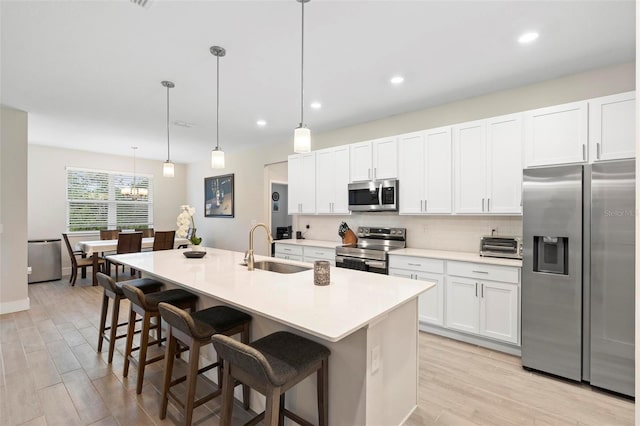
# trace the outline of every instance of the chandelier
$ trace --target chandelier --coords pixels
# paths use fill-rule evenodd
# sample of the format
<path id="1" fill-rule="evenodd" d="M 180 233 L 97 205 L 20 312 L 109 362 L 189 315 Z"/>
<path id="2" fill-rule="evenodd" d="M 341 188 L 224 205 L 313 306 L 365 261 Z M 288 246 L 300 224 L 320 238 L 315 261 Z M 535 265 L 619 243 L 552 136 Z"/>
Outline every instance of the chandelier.
<path id="1" fill-rule="evenodd" d="M 133 153 L 133 179 L 132 184 L 133 185 L 121 188 L 121 193 L 122 195 L 130 198 L 135 201 L 141 198 L 146 198 L 148 195 L 148 189 L 139 187 L 136 186 L 136 151 L 139 147 L 132 147 Z"/>

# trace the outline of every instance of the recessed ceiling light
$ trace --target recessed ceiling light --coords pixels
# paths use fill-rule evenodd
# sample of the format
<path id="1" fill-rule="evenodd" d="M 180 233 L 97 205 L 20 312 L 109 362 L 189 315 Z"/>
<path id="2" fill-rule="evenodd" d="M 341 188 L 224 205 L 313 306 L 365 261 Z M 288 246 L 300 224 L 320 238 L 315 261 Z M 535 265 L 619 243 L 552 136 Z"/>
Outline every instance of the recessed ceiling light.
<path id="1" fill-rule="evenodd" d="M 259 120 L 255 123 L 259 126 L 262 127 L 266 126 L 267 122 L 266 121 L 261 119 L 262 120 Z"/>
<path id="2" fill-rule="evenodd" d="M 403 83 L 404 79 L 404 77 L 398 75 L 393 77 L 390 80 L 391 83 L 395 85 L 399 85 L 399 84 Z"/>
<path id="3" fill-rule="evenodd" d="M 518 38 L 518 42 L 524 44 L 532 42 L 536 40 L 539 36 L 540 35 L 536 32 L 527 32 L 523 34 Z"/>
<path id="4" fill-rule="evenodd" d="M 316 101 L 311 103 L 310 106 L 313 109 L 319 109 L 323 106 L 322 105 L 321 103 Z"/>

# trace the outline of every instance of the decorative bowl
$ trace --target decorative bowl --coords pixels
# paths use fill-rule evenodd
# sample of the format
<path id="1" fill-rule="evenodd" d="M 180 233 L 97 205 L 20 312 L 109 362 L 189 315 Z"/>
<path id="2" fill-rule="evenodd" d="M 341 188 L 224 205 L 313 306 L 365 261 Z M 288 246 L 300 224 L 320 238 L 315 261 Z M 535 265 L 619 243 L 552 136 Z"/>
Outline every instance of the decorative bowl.
<path id="1" fill-rule="evenodd" d="M 206 255 L 206 251 L 184 251 L 183 254 L 185 257 L 190 258 L 201 258 L 205 256 Z"/>

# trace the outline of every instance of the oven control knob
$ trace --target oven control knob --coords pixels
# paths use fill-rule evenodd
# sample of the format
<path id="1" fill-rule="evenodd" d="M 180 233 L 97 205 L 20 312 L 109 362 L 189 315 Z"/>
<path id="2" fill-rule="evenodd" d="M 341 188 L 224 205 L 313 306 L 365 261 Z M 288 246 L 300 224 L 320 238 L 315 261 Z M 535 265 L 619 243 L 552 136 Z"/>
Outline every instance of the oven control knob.
<path id="1" fill-rule="evenodd" d="M 391 230 L 390 233 L 392 235 L 396 234 L 396 231 L 395 230 Z"/>
<path id="2" fill-rule="evenodd" d="M 363 228 L 363 232 L 366 234 L 368 234 L 370 230 L 368 229 L 370 228 Z"/>

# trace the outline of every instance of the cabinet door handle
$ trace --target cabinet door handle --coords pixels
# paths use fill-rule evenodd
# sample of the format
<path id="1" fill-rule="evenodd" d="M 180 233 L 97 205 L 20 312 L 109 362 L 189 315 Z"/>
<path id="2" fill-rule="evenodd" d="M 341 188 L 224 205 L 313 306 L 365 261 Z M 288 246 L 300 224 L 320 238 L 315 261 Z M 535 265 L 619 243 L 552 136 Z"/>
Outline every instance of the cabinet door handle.
<path id="1" fill-rule="evenodd" d="M 475 286 L 475 296 L 478 297 L 478 284 L 476 281 Z"/>
<path id="2" fill-rule="evenodd" d="M 424 211 L 427 212 L 427 201 L 425 198 L 424 203 Z"/>
<path id="3" fill-rule="evenodd" d="M 600 159 L 601 155 L 601 145 L 602 144 L 598 143 L 596 145 L 596 158 L 599 159 Z"/>
<path id="4" fill-rule="evenodd" d="M 481 287 L 481 298 L 484 298 L 484 285 L 482 282 Z"/>
<path id="5" fill-rule="evenodd" d="M 490 272 L 486 271 L 480 271 L 474 270 L 471 272 L 476 273 L 487 274 Z"/>
<path id="6" fill-rule="evenodd" d="M 487 201 L 487 211 L 489 212 L 491 211 L 490 206 L 490 198 L 488 198 Z"/>
<path id="7" fill-rule="evenodd" d="M 377 176 L 377 168 L 374 168 L 373 170 L 373 172 L 374 170 L 373 175 L 374 180 Z"/>
<path id="8" fill-rule="evenodd" d="M 486 199 L 482 198 L 482 212 L 484 212 L 484 204 L 485 200 Z"/>
<path id="9" fill-rule="evenodd" d="M 423 200 L 421 200 L 421 206 L 420 210 L 421 212 L 424 211 L 423 208 Z"/>
<path id="10" fill-rule="evenodd" d="M 371 179 L 371 170 L 372 169 L 368 168 L 368 179 Z"/>
<path id="11" fill-rule="evenodd" d="M 406 264 L 410 266 L 421 267 L 421 264 L 411 263 L 407 262 L 409 263 Z"/>
<path id="12" fill-rule="evenodd" d="M 587 158 L 586 157 L 586 144 L 583 144 L 582 147 L 583 159 L 585 162 Z"/>

